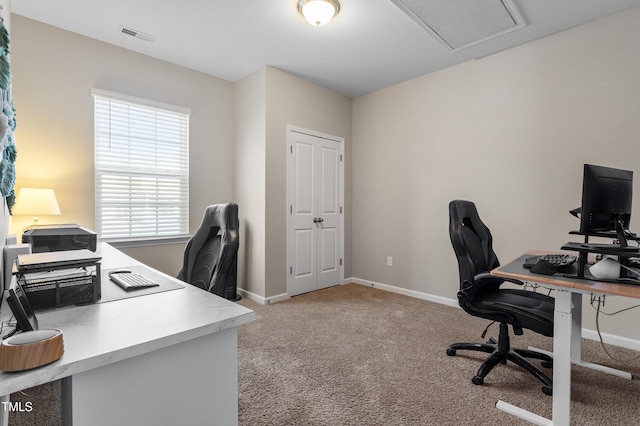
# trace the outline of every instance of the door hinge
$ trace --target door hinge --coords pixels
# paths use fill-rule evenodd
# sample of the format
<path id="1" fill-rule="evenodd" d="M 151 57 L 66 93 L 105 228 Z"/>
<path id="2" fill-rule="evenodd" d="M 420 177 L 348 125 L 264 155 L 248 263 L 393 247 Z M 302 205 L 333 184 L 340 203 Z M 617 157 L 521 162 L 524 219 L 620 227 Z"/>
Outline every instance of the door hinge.
<path id="1" fill-rule="evenodd" d="M 293 269 L 291 265 L 290 267 L 290 275 L 292 275 L 293 271 Z"/>
<path id="2" fill-rule="evenodd" d="M 344 161 L 343 160 L 343 156 L 344 155 L 340 154 L 340 162 Z"/>
<path id="3" fill-rule="evenodd" d="M 293 151 L 293 145 L 290 145 L 290 152 L 292 155 Z"/>
<path id="4" fill-rule="evenodd" d="M 340 214 L 342 214 L 342 206 L 340 206 Z"/>
<path id="5" fill-rule="evenodd" d="M 290 215 L 292 215 L 292 205 L 290 205 Z"/>
<path id="6" fill-rule="evenodd" d="M 342 258 L 340 258 L 340 266 L 342 266 L 343 262 Z"/>

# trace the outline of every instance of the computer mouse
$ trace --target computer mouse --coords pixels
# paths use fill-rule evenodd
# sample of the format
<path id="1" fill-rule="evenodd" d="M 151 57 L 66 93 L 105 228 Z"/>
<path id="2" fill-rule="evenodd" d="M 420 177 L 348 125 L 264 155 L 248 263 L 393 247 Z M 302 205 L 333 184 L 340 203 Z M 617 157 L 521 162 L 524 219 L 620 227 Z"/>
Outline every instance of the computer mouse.
<path id="1" fill-rule="evenodd" d="M 589 268 L 590 273 L 596 278 L 605 280 L 609 280 L 618 279 L 620 276 L 620 263 L 617 261 L 609 257 L 605 257 L 600 261 L 596 263 Z"/>
<path id="2" fill-rule="evenodd" d="M 539 274 L 548 275 L 552 275 L 558 272 L 558 268 L 551 263 L 543 259 L 539 259 L 531 268 L 531 272 Z"/>

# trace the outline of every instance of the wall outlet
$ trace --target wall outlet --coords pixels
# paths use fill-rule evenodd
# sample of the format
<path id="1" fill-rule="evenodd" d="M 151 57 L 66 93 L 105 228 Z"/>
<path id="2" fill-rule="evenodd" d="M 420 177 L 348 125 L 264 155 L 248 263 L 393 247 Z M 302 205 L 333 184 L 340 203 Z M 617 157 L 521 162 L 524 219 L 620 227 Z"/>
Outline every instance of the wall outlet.
<path id="1" fill-rule="evenodd" d="M 392 265 L 393 267 L 393 257 L 391 256 L 387 256 L 386 262 L 387 266 L 391 267 Z"/>

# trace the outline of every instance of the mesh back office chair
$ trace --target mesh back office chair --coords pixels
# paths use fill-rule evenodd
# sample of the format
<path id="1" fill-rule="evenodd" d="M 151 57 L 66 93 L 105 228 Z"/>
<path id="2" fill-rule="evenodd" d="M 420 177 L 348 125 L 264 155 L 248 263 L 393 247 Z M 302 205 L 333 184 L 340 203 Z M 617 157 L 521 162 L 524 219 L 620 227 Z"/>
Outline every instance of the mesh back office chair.
<path id="1" fill-rule="evenodd" d="M 451 241 L 458 261 L 460 280 L 460 289 L 457 295 L 461 307 L 471 315 L 501 323 L 498 342 L 493 339 L 486 343 L 454 343 L 447 350 L 448 356 L 454 356 L 458 350 L 471 350 L 491 353 L 471 381 L 477 385 L 483 384 L 485 376 L 498 364 L 510 361 L 518 365 L 540 380 L 543 384 L 542 391 L 548 395 L 552 395 L 552 381 L 539 369 L 524 357 L 542 360 L 542 367 L 552 367 L 552 357 L 533 350 L 511 348 L 507 326 L 511 324 L 516 335 L 523 335 L 523 327 L 549 337 L 553 336 L 554 298 L 540 293 L 518 289 L 500 287 L 505 280 L 492 276 L 489 271 L 499 266 L 499 262 L 492 248 L 492 237 L 489 230 L 480 219 L 473 202 L 457 200 L 449 204 L 450 225 L 449 229 Z M 507 280 L 520 285 L 524 284 L 516 280 Z"/>
<path id="2" fill-rule="evenodd" d="M 176 278 L 230 300 L 239 300 L 237 293 L 237 253 L 239 245 L 239 231 L 238 206 L 234 203 L 212 205 L 206 208 L 200 227 L 188 242 L 184 254 L 183 265 Z"/>

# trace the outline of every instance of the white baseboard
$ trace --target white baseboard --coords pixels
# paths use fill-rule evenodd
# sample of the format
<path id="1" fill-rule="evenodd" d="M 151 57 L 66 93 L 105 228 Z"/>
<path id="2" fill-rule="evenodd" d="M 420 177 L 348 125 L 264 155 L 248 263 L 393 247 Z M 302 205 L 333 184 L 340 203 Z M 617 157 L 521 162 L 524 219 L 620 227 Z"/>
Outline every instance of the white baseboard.
<path id="1" fill-rule="evenodd" d="M 459 307 L 457 300 L 446 298 L 425 293 L 393 286 L 368 280 L 361 279 L 353 277 L 345 279 L 345 283 L 350 283 L 348 282 L 375 288 L 420 299 L 455 307 Z"/>
<path id="2" fill-rule="evenodd" d="M 266 298 L 241 288 L 237 288 L 237 292 L 243 297 L 258 303 L 265 305 L 282 301 L 286 300 L 290 298 L 286 293 Z"/>
<path id="3" fill-rule="evenodd" d="M 424 300 L 459 308 L 458 301 L 456 300 L 433 295 L 413 290 L 411 290 L 359 278 L 353 277 L 345 279 L 345 283 L 353 283 L 375 288 Z M 640 351 L 640 341 L 606 333 L 602 333 L 602 339 L 604 343 L 639 351 Z M 586 339 L 600 341 L 597 331 L 583 328 L 582 331 L 582 337 Z"/>
<path id="4" fill-rule="evenodd" d="M 605 333 L 601 333 L 603 342 L 607 344 L 613 345 L 630 349 L 640 351 L 640 341 L 616 335 Z M 600 339 L 597 331 L 583 328 L 582 331 L 582 337 L 590 340 L 599 341 Z"/>

